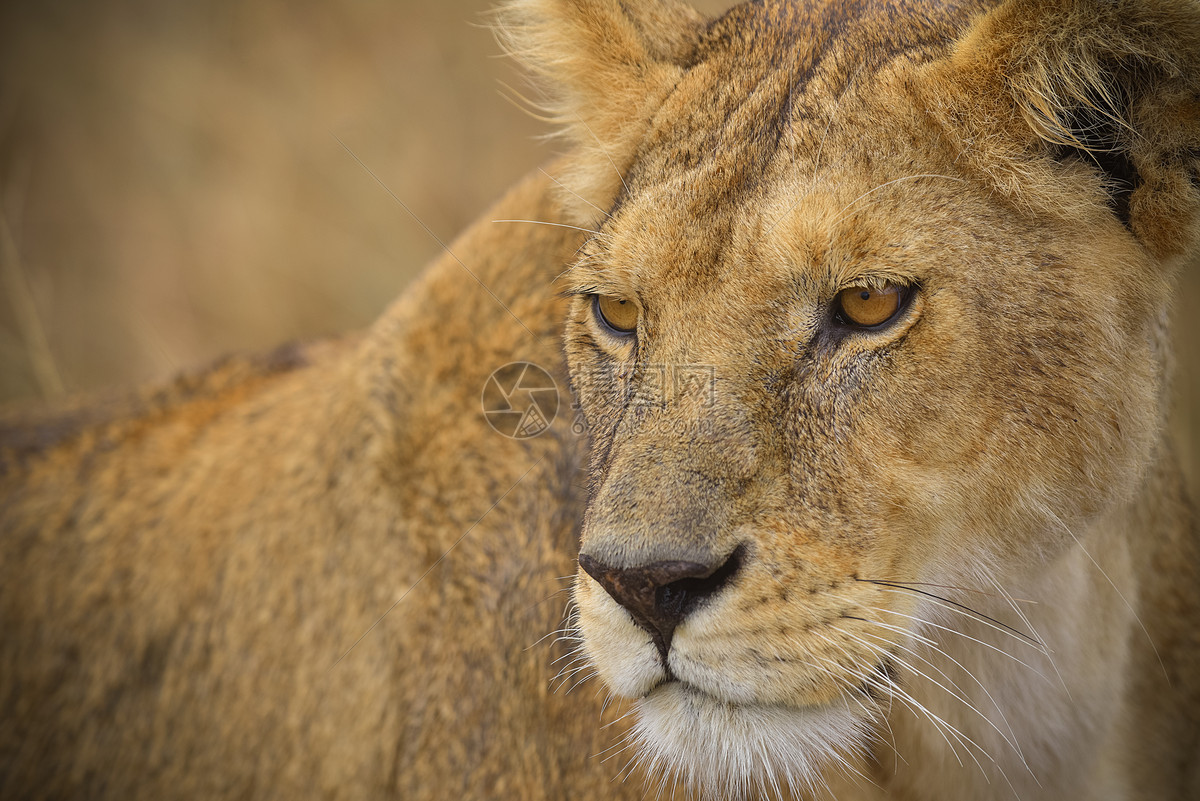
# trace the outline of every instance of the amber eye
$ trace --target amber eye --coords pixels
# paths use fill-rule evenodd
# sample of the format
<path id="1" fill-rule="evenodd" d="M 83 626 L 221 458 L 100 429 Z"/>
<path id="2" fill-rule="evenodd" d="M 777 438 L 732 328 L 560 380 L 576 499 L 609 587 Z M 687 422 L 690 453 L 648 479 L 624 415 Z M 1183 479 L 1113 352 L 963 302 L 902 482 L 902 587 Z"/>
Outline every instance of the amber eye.
<path id="1" fill-rule="evenodd" d="M 896 284 L 888 283 L 881 287 L 853 286 L 841 291 L 836 298 L 837 312 L 844 322 L 851 325 L 863 327 L 872 327 L 880 325 L 892 319 L 900 309 L 906 289 Z"/>
<path id="2" fill-rule="evenodd" d="M 604 324 L 615 333 L 619 335 L 627 335 L 636 331 L 639 315 L 639 311 L 636 304 L 629 300 L 616 297 L 596 294 L 594 298 L 594 308 L 597 315 Z"/>

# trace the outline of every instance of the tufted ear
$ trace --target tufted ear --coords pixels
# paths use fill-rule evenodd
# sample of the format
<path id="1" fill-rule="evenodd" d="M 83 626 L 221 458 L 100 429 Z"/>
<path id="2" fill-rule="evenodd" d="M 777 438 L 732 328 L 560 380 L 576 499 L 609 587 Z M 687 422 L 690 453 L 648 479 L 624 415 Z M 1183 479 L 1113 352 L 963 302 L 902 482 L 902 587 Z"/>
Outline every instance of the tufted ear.
<path id="1" fill-rule="evenodd" d="M 1200 26 L 1200 4 L 1193 0 L 1010 0 L 983 16 L 957 45 L 952 61 L 961 102 L 943 104 L 959 106 L 953 126 L 966 136 L 959 146 L 967 159 L 996 180 L 1001 190 L 1026 200 L 1064 207 L 1102 197 L 1112 213 L 1160 259 L 1191 253 L 1200 245 Z M 1057 167 L 1087 170 L 1099 178 L 1093 197 L 1057 198 L 1040 190 L 1056 181 L 1054 172 L 1044 169 L 1047 155 Z M 979 98 L 995 98 L 993 108 Z M 997 155 L 996 147 L 1016 150 Z"/>
<path id="2" fill-rule="evenodd" d="M 571 174 L 560 177 L 566 201 L 580 219 L 592 221 L 603 214 L 597 210 L 612 202 L 622 185 L 621 175 L 628 167 L 652 115 L 682 73 L 705 23 L 697 11 L 675 0 L 512 0 L 497 11 L 497 30 L 502 43 L 538 77 L 547 99 L 539 105 L 578 147 Z"/>

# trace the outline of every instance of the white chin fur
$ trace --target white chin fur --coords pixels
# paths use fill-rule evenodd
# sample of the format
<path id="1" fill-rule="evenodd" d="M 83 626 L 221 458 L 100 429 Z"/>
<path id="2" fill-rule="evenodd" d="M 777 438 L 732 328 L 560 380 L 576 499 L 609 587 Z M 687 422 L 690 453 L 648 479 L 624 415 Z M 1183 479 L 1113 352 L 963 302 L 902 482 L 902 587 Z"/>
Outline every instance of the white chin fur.
<path id="1" fill-rule="evenodd" d="M 815 791 L 825 785 L 822 777 L 847 765 L 848 756 L 863 750 L 868 727 L 848 709 L 835 706 L 799 709 L 776 706 L 731 705 L 675 682 L 660 687 L 638 702 L 638 718 L 634 731 L 641 753 L 639 758 L 651 779 L 672 773 L 706 798 L 740 799 L 755 796 L 773 798 Z"/>

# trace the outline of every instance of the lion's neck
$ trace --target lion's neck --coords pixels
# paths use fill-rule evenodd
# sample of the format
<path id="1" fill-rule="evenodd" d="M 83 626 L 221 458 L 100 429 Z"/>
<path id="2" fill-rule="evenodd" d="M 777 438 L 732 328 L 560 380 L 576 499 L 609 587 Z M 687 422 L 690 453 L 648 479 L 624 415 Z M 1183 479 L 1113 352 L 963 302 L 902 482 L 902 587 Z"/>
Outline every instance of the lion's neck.
<path id="1" fill-rule="evenodd" d="M 1074 535 L 1079 541 L 1055 559 L 1031 573 L 996 581 L 1001 589 L 970 602 L 979 617 L 932 605 L 923 610 L 925 618 L 945 628 L 928 627 L 923 633 L 934 644 L 914 642 L 910 653 L 901 653 L 900 683 L 909 700 L 893 703 L 883 738 L 887 745 L 880 766 L 885 785 L 904 798 L 907 791 L 924 798 L 985 799 L 1041 799 L 1122 797 L 1123 778 L 1112 774 L 1114 761 L 1103 758 L 1120 717 L 1130 647 L 1141 630 L 1135 612 L 1137 586 L 1126 535 L 1130 515 L 1121 513 Z"/>

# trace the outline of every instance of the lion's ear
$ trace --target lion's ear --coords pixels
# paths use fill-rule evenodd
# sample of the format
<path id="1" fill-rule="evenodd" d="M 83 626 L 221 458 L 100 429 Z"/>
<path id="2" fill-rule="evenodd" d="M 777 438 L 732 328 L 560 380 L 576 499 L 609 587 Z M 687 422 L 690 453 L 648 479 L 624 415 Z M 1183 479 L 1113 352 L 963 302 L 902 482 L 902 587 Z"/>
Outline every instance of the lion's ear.
<path id="1" fill-rule="evenodd" d="M 980 160 L 992 158 L 988 144 L 999 138 L 1063 162 L 1077 162 L 1101 175 L 1110 211 L 1160 259 L 1188 252 L 1200 245 L 1197 228 L 1200 223 L 1200 5 L 1194 0 L 1010 0 L 983 17 L 957 45 L 953 60 L 974 108 L 981 108 L 978 98 L 998 98 L 1008 107 L 962 114 L 958 120 L 970 123 L 966 150 L 975 150 Z M 1009 191 L 1028 192 L 1044 177 L 1033 172 L 997 176 Z"/>
<path id="2" fill-rule="evenodd" d="M 581 212 L 581 217 L 593 219 L 601 214 L 596 209 L 612 202 L 622 185 L 621 174 L 627 169 L 652 114 L 680 76 L 702 31 L 704 20 L 696 10 L 673 0 L 514 0 L 501 7 L 497 15 L 497 29 L 503 45 L 539 77 L 546 98 L 539 105 L 580 148 L 572 173 L 561 177 L 569 205 Z"/>

